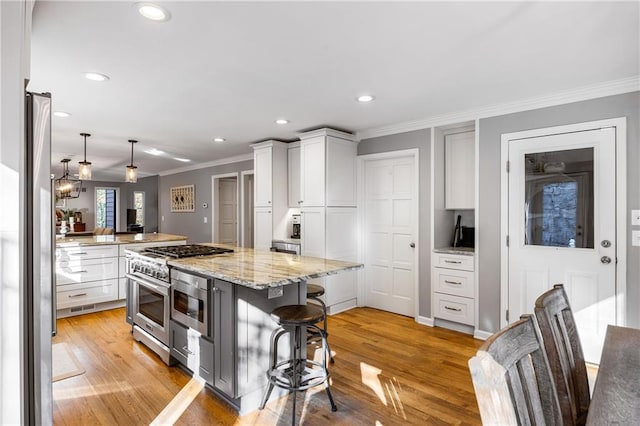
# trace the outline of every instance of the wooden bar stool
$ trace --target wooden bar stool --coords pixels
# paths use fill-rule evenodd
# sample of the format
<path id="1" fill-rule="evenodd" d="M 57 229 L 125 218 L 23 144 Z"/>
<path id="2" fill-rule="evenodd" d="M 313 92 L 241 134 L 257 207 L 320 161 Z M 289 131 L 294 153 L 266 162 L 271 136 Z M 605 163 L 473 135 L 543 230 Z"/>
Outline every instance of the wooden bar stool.
<path id="1" fill-rule="evenodd" d="M 313 330 L 308 329 L 308 336 L 307 343 L 309 344 L 317 342 L 323 337 L 326 341 L 326 345 L 331 363 L 335 363 L 330 346 L 328 342 L 327 317 L 327 309 L 325 303 L 319 298 L 325 294 L 325 290 L 322 286 L 314 284 L 307 284 L 307 299 L 317 302 L 321 307 L 323 311 L 323 327 L 320 334 Z"/>
<path id="2" fill-rule="evenodd" d="M 331 394 L 328 380 L 329 376 L 326 359 L 327 343 L 322 330 L 316 324 L 323 320 L 324 313 L 321 307 L 311 304 L 305 305 L 288 305 L 279 307 L 272 311 L 271 318 L 280 326 L 273 331 L 270 341 L 270 367 L 266 373 L 269 383 L 260 406 L 263 409 L 272 391 L 274 386 L 292 391 L 293 397 L 292 424 L 295 425 L 296 407 L 296 392 L 301 391 L 326 383 L 326 392 L 330 402 L 332 411 L 336 411 L 337 407 Z M 321 337 L 323 348 L 322 362 L 308 359 L 304 354 L 306 347 L 306 339 L 302 339 L 303 327 L 313 330 Z M 278 362 L 278 340 L 288 332 L 291 340 L 291 350 L 290 359 Z"/>

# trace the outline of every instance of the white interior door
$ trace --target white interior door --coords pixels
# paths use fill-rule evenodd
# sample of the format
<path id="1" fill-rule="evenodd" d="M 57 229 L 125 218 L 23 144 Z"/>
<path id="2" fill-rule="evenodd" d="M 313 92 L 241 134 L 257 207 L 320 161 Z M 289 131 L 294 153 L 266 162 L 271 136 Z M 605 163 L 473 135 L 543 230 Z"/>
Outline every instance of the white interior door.
<path id="1" fill-rule="evenodd" d="M 616 324 L 616 233 L 615 128 L 608 128 L 521 139 L 510 140 L 508 146 L 510 167 L 508 182 L 509 193 L 508 303 L 509 321 L 516 321 L 521 314 L 532 312 L 536 298 L 557 283 L 564 283 L 577 324 L 586 361 L 599 362 L 607 324 Z"/>
<path id="2" fill-rule="evenodd" d="M 363 247 L 365 270 L 365 304 L 375 308 L 413 317 L 415 313 L 415 251 L 417 204 L 415 194 L 415 168 L 413 156 L 364 161 L 364 209 L 363 216 L 364 224 Z"/>
<path id="3" fill-rule="evenodd" d="M 218 222 L 219 235 L 218 242 L 226 244 L 237 245 L 237 212 L 238 208 L 237 197 L 237 178 L 224 178 L 218 180 L 219 185 L 218 216 L 219 224 Z"/>

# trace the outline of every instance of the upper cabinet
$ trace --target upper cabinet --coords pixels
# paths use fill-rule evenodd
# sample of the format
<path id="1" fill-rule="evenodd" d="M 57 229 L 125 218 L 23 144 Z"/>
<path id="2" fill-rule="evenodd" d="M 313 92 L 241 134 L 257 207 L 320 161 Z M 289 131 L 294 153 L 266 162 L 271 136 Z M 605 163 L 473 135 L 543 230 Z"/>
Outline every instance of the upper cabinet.
<path id="1" fill-rule="evenodd" d="M 286 143 L 272 140 L 251 145 L 254 150 L 254 180 L 255 184 L 254 197 L 254 213 L 255 217 L 254 228 L 254 247 L 258 249 L 269 249 L 273 238 L 281 239 L 287 237 L 286 217 L 288 208 L 287 162 L 288 148 Z"/>
<path id="2" fill-rule="evenodd" d="M 475 133 L 471 131 L 466 132 L 450 134 L 446 135 L 444 139 L 445 145 L 445 209 L 475 209 Z"/>
<path id="3" fill-rule="evenodd" d="M 301 198 L 300 193 L 301 177 L 300 179 L 301 167 L 300 165 L 301 161 L 300 144 L 297 142 L 289 144 L 288 153 L 288 199 L 289 207 L 294 208 L 299 208 Z"/>
<path id="4" fill-rule="evenodd" d="M 356 206 L 356 164 L 357 144 L 353 135 L 330 129 L 323 129 L 299 134 L 300 140 L 300 207 L 320 207 L 324 206 L 351 207 Z"/>

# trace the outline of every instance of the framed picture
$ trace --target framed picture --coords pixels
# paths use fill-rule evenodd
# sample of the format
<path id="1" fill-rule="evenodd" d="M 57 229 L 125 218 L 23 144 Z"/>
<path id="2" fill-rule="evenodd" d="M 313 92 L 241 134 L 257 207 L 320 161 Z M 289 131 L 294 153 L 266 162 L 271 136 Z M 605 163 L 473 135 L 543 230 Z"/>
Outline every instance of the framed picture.
<path id="1" fill-rule="evenodd" d="M 195 196 L 194 185 L 186 185 L 184 186 L 173 187 L 170 189 L 171 207 L 171 212 L 195 212 Z"/>

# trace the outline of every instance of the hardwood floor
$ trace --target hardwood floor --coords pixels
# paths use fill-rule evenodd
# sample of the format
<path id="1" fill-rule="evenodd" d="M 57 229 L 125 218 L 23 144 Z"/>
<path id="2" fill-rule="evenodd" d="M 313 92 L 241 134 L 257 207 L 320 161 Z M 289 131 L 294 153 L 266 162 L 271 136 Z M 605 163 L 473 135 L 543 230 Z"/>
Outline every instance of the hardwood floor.
<path id="1" fill-rule="evenodd" d="M 482 342 L 460 333 L 416 324 L 413 319 L 367 308 L 358 308 L 329 317 L 329 340 L 335 355 L 335 364 L 330 366 L 333 395 L 338 406 L 338 412 L 331 412 L 324 388 L 313 389 L 297 397 L 297 419 L 308 425 L 331 424 L 351 425 L 438 424 L 481 424 L 467 363 Z M 95 424 L 114 425 L 150 424 L 190 381 L 189 375 L 179 368 L 168 367 L 154 354 L 131 337 L 129 325 L 124 322 L 125 312 L 123 308 L 58 320 L 58 333 L 53 343 L 66 341 L 87 373 L 53 383 L 55 425 Z M 291 424 L 291 396 L 269 403 L 265 409 L 241 417 L 208 389 L 195 389 L 196 396 L 176 421 L 180 425 L 270 425 Z"/>

